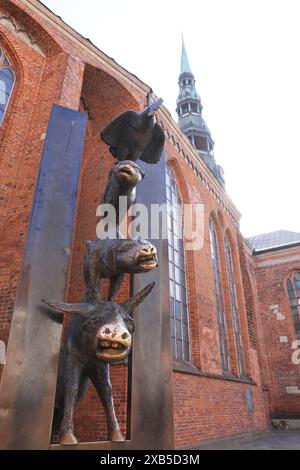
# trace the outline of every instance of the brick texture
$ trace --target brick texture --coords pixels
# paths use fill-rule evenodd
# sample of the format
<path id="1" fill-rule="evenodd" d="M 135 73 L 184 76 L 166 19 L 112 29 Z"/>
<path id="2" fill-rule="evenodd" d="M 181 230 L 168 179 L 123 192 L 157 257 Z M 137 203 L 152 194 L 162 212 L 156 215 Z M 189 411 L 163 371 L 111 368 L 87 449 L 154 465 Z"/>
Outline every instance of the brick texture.
<path id="1" fill-rule="evenodd" d="M 269 388 L 270 400 L 270 414 L 282 417 L 286 416 L 299 417 L 300 413 L 299 395 L 300 391 L 299 365 L 292 363 L 293 343 L 297 338 L 290 310 L 286 284 L 289 274 L 294 271 L 300 270 L 300 247 L 294 247 L 255 256 L 255 271 L 257 282 L 259 301 L 259 309 L 261 314 L 266 363 L 268 374 L 266 381 Z M 295 393 L 288 393 L 290 387 L 295 388 Z"/>

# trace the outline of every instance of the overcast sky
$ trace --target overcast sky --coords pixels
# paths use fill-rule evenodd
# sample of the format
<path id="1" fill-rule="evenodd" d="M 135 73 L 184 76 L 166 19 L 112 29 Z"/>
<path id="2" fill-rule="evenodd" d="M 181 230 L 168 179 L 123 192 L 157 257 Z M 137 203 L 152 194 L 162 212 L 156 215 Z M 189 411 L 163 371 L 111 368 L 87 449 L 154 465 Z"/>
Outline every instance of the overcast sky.
<path id="1" fill-rule="evenodd" d="M 245 236 L 282 229 L 300 232 L 299 190 L 300 150 L 299 132 L 300 82 L 299 50 L 300 46 L 300 0 L 150 0 L 43 0 L 44 4 L 121 65 L 152 87 L 156 94 L 163 97 L 165 104 L 176 120 L 175 112 L 181 51 L 181 34 L 183 33 L 191 67 L 195 75 L 197 89 L 202 99 L 203 113 L 215 142 L 215 155 L 217 162 L 224 167 L 227 191 L 242 214 L 241 227 Z"/>

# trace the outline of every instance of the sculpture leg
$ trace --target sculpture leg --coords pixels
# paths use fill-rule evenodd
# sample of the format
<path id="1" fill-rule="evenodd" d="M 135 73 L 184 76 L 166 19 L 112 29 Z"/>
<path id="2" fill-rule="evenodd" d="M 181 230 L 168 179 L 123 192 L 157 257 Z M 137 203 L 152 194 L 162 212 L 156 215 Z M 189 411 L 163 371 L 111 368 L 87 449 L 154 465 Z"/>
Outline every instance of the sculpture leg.
<path id="1" fill-rule="evenodd" d="M 115 413 L 112 394 L 112 388 L 109 375 L 109 365 L 102 363 L 103 364 L 96 365 L 92 371 L 91 369 L 90 377 L 96 389 L 100 399 L 103 405 L 107 421 L 108 435 L 108 440 L 115 442 L 119 442 L 125 440 L 123 435 L 120 429 Z"/>
<path id="2" fill-rule="evenodd" d="M 79 387 L 79 383 L 82 367 L 72 356 L 68 355 L 66 358 L 66 363 L 64 383 L 64 406 L 63 419 L 60 428 L 59 442 L 63 445 L 76 445 L 78 442 L 76 437 L 74 434 L 73 415 L 76 402 L 78 398 Z"/>
<path id="3" fill-rule="evenodd" d="M 112 277 L 110 280 L 110 286 L 108 298 L 108 301 L 115 301 L 116 298 L 120 288 L 125 276 L 125 274 L 120 274 L 120 275 Z"/>
<path id="4" fill-rule="evenodd" d="M 93 254 L 86 253 L 84 260 L 84 277 L 87 290 L 86 296 L 88 300 L 95 302 L 101 302 L 100 283 L 100 276 L 97 267 L 98 262 L 97 259 L 94 259 Z"/>
<path id="5" fill-rule="evenodd" d="M 80 378 L 78 393 L 76 403 L 76 408 L 79 403 L 84 397 L 87 391 L 90 384 L 90 380 L 88 376 L 85 372 L 83 372 Z"/>

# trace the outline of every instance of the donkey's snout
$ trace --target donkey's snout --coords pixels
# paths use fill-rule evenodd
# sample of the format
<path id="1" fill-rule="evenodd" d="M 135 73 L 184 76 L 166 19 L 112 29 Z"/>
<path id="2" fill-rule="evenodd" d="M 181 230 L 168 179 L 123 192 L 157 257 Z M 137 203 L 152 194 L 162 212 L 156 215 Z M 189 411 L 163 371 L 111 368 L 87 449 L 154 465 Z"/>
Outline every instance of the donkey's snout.
<path id="1" fill-rule="evenodd" d="M 123 326 L 118 324 L 106 324 L 98 330 L 97 335 L 97 339 L 99 340 L 111 342 L 115 343 L 116 342 L 122 344 L 123 346 L 130 347 L 131 345 L 131 336 L 127 329 Z"/>

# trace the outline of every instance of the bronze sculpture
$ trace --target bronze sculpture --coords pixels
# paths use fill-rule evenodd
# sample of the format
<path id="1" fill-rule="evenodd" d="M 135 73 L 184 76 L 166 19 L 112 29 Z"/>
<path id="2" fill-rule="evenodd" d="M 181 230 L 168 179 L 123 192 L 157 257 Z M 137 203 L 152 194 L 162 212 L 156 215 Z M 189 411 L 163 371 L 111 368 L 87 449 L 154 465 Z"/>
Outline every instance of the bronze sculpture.
<path id="1" fill-rule="evenodd" d="M 73 418 L 74 409 L 86 392 L 91 381 L 96 389 L 103 406 L 107 420 L 108 434 L 108 439 L 114 442 L 123 441 L 124 437 L 121 431 L 115 414 L 112 393 L 112 389 L 109 376 L 109 364 L 123 360 L 127 357 L 131 349 L 133 326 L 132 314 L 135 307 L 143 301 L 153 288 L 156 283 L 149 283 L 142 291 L 121 304 L 111 302 L 99 303 L 91 303 L 87 301 L 76 304 L 61 303 L 43 300 L 45 304 L 60 312 L 73 315 L 69 328 L 60 363 L 61 370 L 58 375 L 62 378 L 58 383 L 55 408 L 58 415 L 62 415 L 59 434 L 59 440 L 62 445 L 74 445 L 78 442 L 74 433 Z M 56 415 L 54 422 L 58 420 Z"/>
<path id="2" fill-rule="evenodd" d="M 150 242 L 139 239 L 134 240 L 132 239 L 95 239 L 97 240 L 87 242 L 87 248 L 84 260 L 84 277 L 87 290 L 86 297 L 96 302 L 103 302 L 100 290 L 100 284 L 102 278 L 110 278 L 110 287 L 107 301 L 113 301 L 116 297 L 124 277 L 125 273 L 143 273 L 151 271 L 158 265 L 156 249 Z"/>
<path id="3" fill-rule="evenodd" d="M 43 300 L 44 303 L 57 311 L 73 315 L 68 331 L 64 347 L 62 347 L 56 398 L 54 422 L 60 423 L 59 440 L 62 445 L 74 445 L 78 443 L 74 433 L 73 420 L 74 409 L 86 392 L 90 382 L 94 384 L 105 411 L 108 429 L 108 439 L 115 442 L 124 441 L 114 410 L 108 364 L 124 360 L 129 354 L 132 342 L 133 322 L 132 314 L 136 305 L 140 304 L 153 288 L 156 283 L 150 283 L 141 292 L 119 305 L 115 300 L 126 273 L 146 273 L 158 266 L 157 253 L 156 248 L 147 240 L 122 238 L 118 230 L 114 239 L 105 238 L 87 242 L 87 248 L 84 259 L 84 278 L 86 286 L 85 298 L 78 304 L 69 304 Z M 163 102 L 160 98 L 140 113 L 128 111 L 115 118 L 101 133 L 102 138 L 110 147 L 111 152 L 119 161 L 110 172 L 107 185 L 101 203 L 110 204 L 115 208 L 117 217 L 116 229 L 118 229 L 120 207 L 119 196 L 127 197 L 126 206 L 127 210 L 135 201 L 135 187 L 146 175 L 136 163 L 137 158 L 149 163 L 157 163 L 160 159 L 165 141 L 164 132 L 155 121 L 155 114 Z M 108 278 L 111 283 L 106 301 L 101 294 L 101 282 L 102 278 Z"/>
<path id="4" fill-rule="evenodd" d="M 116 212 L 116 218 L 117 226 L 119 223 L 119 197 L 125 197 L 127 202 L 126 207 L 127 211 L 135 201 L 136 197 L 136 186 L 145 176 L 145 174 L 139 166 L 134 162 L 130 160 L 124 160 L 116 164 L 109 173 L 107 185 L 103 194 L 102 200 L 102 204 L 111 204 L 114 208 Z"/>
<path id="5" fill-rule="evenodd" d="M 150 163 L 156 163 L 160 160 L 165 140 L 165 136 L 163 130 L 155 121 L 155 114 L 162 104 L 163 100 L 159 99 L 139 113 L 132 111 L 128 111 L 123 113 L 117 117 L 101 131 L 101 136 L 104 142 L 109 145 L 110 151 L 114 157 L 121 161 L 126 160 L 136 161 L 140 159 L 145 162 Z"/>

